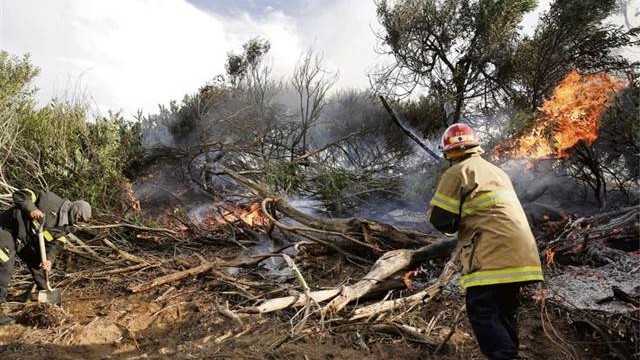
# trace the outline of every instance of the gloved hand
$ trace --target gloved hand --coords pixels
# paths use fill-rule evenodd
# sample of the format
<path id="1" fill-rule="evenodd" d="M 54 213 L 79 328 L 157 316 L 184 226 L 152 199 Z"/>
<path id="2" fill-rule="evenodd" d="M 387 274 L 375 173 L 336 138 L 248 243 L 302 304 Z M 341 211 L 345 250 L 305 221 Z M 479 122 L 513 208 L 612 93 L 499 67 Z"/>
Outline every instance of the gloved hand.
<path id="1" fill-rule="evenodd" d="M 51 271 L 52 265 L 51 261 L 47 260 L 46 261 L 40 264 L 40 268 L 41 268 L 45 271 Z"/>
<path id="2" fill-rule="evenodd" d="M 29 217 L 33 220 L 42 220 L 44 217 L 44 213 L 38 209 L 37 209 L 35 210 L 34 210 L 29 213 Z"/>

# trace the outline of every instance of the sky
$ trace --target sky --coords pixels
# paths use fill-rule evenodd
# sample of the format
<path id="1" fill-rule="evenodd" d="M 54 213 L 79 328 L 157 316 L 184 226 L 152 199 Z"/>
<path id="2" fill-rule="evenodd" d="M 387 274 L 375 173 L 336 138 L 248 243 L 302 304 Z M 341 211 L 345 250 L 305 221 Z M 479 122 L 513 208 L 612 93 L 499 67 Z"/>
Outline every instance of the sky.
<path id="1" fill-rule="evenodd" d="M 285 78 L 289 76 L 301 54 L 311 46 L 324 55 L 326 70 L 339 72 L 338 88 L 367 87 L 369 83 L 366 74 L 375 65 L 388 60 L 375 53 L 377 21 L 374 0 L 0 0 L 0 48 L 16 55 L 30 53 L 32 60 L 42 71 L 36 81 L 39 102 L 44 105 L 53 97 L 85 96 L 99 112 L 123 110 L 124 117 L 129 117 L 140 109 L 147 113 L 156 111 L 158 105 L 194 92 L 209 80 L 224 72 L 224 63 L 229 52 L 239 52 L 244 42 L 258 36 L 268 39 L 272 45 L 268 60 L 277 76 Z M 525 31 L 532 31 L 540 13 L 549 7 L 549 0 L 540 0 L 536 11 L 526 16 L 522 24 Z"/>

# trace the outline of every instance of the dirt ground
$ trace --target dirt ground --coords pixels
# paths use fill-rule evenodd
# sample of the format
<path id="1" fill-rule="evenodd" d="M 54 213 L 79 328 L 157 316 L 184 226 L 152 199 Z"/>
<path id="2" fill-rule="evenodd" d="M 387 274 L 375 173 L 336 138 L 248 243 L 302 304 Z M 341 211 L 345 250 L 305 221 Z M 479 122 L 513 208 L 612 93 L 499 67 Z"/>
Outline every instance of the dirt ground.
<path id="1" fill-rule="evenodd" d="M 64 311 L 56 314 L 49 321 L 56 325 L 48 327 L 41 315 L 53 312 L 51 308 L 32 302 L 9 302 L 11 311 L 19 320 L 19 324 L 0 327 L 0 358 L 22 360 L 51 359 L 282 359 L 326 360 L 331 359 L 484 359 L 478 349 L 467 321 L 461 323 L 445 351 L 438 355 L 432 355 L 432 348 L 412 342 L 395 335 L 372 333 L 362 324 L 346 325 L 331 321 L 311 325 L 301 334 L 292 334 L 292 323 L 298 322 L 295 311 L 283 311 L 268 315 L 247 315 L 241 318 L 241 322 L 224 316 L 218 309 L 223 305 L 223 290 L 208 288 L 212 275 L 204 275 L 181 282 L 178 289 L 168 285 L 139 294 L 132 294 L 126 290 L 128 278 L 86 280 L 68 287 L 64 293 Z M 541 321 L 539 307 L 530 300 L 525 300 L 520 317 L 520 336 L 523 347 L 522 359 L 561 359 L 568 357 L 546 337 Z M 581 359 L 612 359 L 611 353 L 602 340 L 569 325 L 561 313 L 550 311 L 554 329 L 575 347 Z M 461 295 L 451 293 L 426 307 L 403 315 L 403 321 L 425 327 L 435 316 L 437 324 L 450 324 L 454 314 L 462 303 Z M 12 289 L 15 297 L 19 289 Z"/>

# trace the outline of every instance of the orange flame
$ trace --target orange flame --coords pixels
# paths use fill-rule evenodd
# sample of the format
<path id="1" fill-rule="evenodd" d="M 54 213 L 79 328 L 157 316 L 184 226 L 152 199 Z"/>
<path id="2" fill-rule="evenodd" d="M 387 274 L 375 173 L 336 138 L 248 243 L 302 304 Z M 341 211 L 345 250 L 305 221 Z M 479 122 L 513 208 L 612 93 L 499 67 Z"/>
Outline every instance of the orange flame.
<path id="1" fill-rule="evenodd" d="M 549 268 L 554 264 L 555 260 L 555 252 L 550 248 L 549 248 L 545 250 L 546 266 L 548 268 Z"/>
<path id="2" fill-rule="evenodd" d="M 402 280 L 405 285 L 407 288 L 411 288 L 412 279 L 417 275 L 420 273 L 420 269 L 416 269 L 416 270 L 409 271 L 404 274 Z"/>
<path id="3" fill-rule="evenodd" d="M 256 202 L 243 209 L 230 203 L 225 203 L 223 206 L 225 212 L 222 215 L 222 221 L 217 221 L 220 223 L 241 221 L 248 225 L 253 227 L 258 226 L 267 226 L 269 223 L 269 219 L 263 213 L 259 202 Z"/>
<path id="4" fill-rule="evenodd" d="M 573 70 L 564 78 L 554 90 L 550 99 L 546 100 L 540 109 L 542 115 L 526 133 L 495 148 L 496 153 L 502 156 L 525 158 L 564 158 L 568 157 L 567 151 L 581 141 L 590 146 L 598 137 L 600 114 L 610 105 L 612 93 L 624 87 L 624 83 L 605 72 L 587 75 L 580 75 L 577 71 Z"/>
<path id="5" fill-rule="evenodd" d="M 264 226 L 268 225 L 268 218 L 263 214 L 260 203 L 252 203 L 248 208 L 243 210 L 243 211 L 240 215 L 240 219 L 248 225 L 251 226 Z"/>

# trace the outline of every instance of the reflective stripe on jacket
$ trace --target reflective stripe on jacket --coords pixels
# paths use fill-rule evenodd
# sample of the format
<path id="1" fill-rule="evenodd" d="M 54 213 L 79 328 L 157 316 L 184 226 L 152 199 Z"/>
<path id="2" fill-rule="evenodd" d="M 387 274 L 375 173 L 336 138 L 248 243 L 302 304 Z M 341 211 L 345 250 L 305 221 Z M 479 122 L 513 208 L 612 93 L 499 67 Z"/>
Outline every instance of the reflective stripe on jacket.
<path id="1" fill-rule="evenodd" d="M 465 288 L 484 285 L 544 280 L 536 243 L 523 210 L 507 174 L 478 155 L 474 154 L 451 166 L 443 175 L 431 202 L 430 219 L 438 228 L 438 223 L 456 223 L 461 251 L 462 274 L 461 285 Z M 445 220 L 433 221 L 436 216 Z"/>

